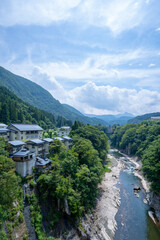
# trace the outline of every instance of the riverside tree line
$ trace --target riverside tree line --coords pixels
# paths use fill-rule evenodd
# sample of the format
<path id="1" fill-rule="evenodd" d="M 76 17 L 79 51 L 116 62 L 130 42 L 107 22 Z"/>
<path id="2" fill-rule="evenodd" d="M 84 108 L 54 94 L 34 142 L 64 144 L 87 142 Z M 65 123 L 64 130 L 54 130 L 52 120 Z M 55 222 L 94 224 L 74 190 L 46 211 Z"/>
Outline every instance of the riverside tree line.
<path id="1" fill-rule="evenodd" d="M 138 124 L 127 124 L 124 126 L 119 127 L 121 126 L 116 127 L 114 132 L 111 137 L 111 142 L 112 146 L 126 153 L 131 155 L 135 155 L 142 159 L 142 168 L 146 176 L 151 183 L 152 190 L 157 193 L 160 193 L 160 122 L 158 121 L 144 121 Z"/>

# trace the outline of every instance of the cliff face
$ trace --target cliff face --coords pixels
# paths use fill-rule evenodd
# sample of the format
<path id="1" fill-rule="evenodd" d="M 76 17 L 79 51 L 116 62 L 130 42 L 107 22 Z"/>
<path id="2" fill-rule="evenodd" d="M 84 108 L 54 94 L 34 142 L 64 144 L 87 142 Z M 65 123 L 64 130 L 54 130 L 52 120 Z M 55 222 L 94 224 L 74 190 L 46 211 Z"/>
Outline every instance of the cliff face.
<path id="1" fill-rule="evenodd" d="M 160 223 L 160 194 L 156 194 L 152 192 L 151 191 L 150 198 L 150 205 L 155 211 L 155 213 Z"/>

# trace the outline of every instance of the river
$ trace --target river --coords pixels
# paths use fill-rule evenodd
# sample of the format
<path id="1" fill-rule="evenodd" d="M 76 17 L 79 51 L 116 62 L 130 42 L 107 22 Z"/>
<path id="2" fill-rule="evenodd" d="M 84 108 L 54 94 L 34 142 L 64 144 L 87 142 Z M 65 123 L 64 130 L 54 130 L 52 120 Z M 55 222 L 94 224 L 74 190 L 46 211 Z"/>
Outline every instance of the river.
<path id="1" fill-rule="evenodd" d="M 160 240 L 160 230 L 153 222 L 150 218 L 148 214 L 149 209 L 150 209 L 149 205 L 144 203 L 144 200 L 146 197 L 145 191 L 143 189 L 139 178 L 133 175 L 133 171 L 135 167 L 134 164 L 120 154 L 111 150 L 110 153 L 112 155 L 125 163 L 125 167 L 120 173 L 118 186 L 120 190 L 121 203 L 118 211 L 116 215 L 117 229 L 115 233 L 114 240 Z M 141 191 L 138 193 L 139 197 L 136 196 L 133 190 L 134 186 L 138 186 L 137 185 L 141 186 Z"/>

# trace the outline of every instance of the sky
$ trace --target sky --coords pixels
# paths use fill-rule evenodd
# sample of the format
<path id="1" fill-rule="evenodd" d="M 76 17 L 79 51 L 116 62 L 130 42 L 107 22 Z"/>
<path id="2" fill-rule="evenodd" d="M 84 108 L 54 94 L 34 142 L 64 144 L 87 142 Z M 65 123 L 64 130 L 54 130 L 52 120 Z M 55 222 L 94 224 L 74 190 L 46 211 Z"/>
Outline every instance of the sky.
<path id="1" fill-rule="evenodd" d="M 69 104 L 85 114 L 115 114 L 127 112 L 137 115 L 154 112 L 160 112 L 160 0 L 154 0 L 44 0 L 0 0 L 0 65 L 16 74 L 27 78 L 47 89 L 52 95 L 62 103 Z"/>

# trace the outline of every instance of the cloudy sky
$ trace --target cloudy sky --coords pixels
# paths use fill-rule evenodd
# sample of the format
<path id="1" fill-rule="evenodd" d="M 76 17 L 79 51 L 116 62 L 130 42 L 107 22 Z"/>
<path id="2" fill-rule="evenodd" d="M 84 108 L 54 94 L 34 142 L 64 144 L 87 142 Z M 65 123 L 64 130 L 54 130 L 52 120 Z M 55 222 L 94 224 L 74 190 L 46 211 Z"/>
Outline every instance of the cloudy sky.
<path id="1" fill-rule="evenodd" d="M 46 89 L 57 99 L 62 103 L 66 103 L 71 105 L 84 113 L 101 114 L 114 114 L 128 112 L 137 115 L 149 112 L 153 112 L 160 111 L 160 0 L 154 0 L 44 0 L 0 0 L 0 65 L 17 74 L 27 78 L 39 84 Z"/>

